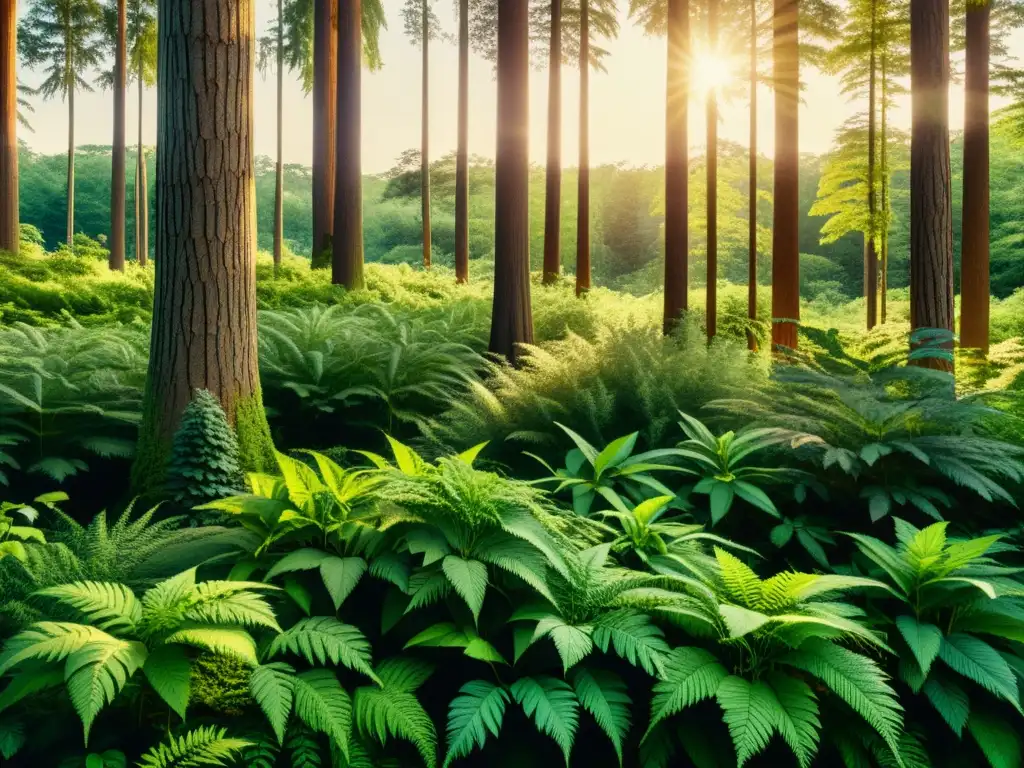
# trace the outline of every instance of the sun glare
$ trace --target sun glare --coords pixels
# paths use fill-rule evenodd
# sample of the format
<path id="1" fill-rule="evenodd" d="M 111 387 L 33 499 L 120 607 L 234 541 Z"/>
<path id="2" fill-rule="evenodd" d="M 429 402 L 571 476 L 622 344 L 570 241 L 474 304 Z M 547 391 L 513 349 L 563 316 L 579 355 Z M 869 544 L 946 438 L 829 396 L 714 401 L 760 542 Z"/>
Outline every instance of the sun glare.
<path id="1" fill-rule="evenodd" d="M 696 47 L 693 52 L 691 72 L 691 93 L 695 96 L 705 96 L 713 91 L 719 93 L 727 86 L 733 82 L 735 75 L 736 61 L 719 50 L 705 47 Z"/>

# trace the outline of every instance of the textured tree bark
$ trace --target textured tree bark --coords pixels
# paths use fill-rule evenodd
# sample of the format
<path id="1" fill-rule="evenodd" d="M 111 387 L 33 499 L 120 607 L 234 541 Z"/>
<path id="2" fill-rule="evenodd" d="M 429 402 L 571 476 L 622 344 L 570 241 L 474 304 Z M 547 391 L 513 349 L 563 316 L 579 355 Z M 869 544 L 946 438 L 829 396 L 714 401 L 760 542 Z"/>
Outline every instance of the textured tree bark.
<path id="1" fill-rule="evenodd" d="M 430 204 L 429 124 L 429 7 L 428 0 L 421 0 L 422 6 L 422 73 L 421 138 L 421 208 L 423 247 L 423 267 L 428 270 L 431 265 L 431 229 Z"/>
<path id="2" fill-rule="evenodd" d="M 865 237 L 865 267 L 864 286 L 866 302 L 866 327 L 869 331 L 876 326 L 878 314 L 877 308 L 878 298 L 878 255 L 876 238 L 877 220 L 876 181 L 876 149 L 877 143 L 876 120 L 877 38 L 877 0 L 872 0 L 871 10 L 872 14 L 870 36 L 869 73 L 868 148 L 868 231 Z"/>
<path id="3" fill-rule="evenodd" d="M 949 51 L 949 10 L 945 0 L 911 0 L 911 82 L 912 104 L 910 239 L 910 273 L 911 325 L 914 330 L 924 328 L 953 330 L 953 275 L 950 157 L 948 119 Z M 930 367 L 951 368 L 950 362 L 937 358 L 925 358 L 921 363 Z"/>
<path id="4" fill-rule="evenodd" d="M 798 343 L 797 325 L 800 316 L 799 295 L 799 152 L 798 116 L 799 96 L 798 0 L 774 0 L 773 31 L 774 82 L 775 90 L 775 153 L 772 282 L 772 339 L 774 345 L 795 349 Z"/>
<path id="5" fill-rule="evenodd" d="M 666 150 L 665 187 L 665 261 L 663 327 L 665 334 L 670 333 L 688 307 L 688 114 L 687 105 L 689 94 L 689 0 L 667 0 L 667 39 Z"/>
<path id="6" fill-rule="evenodd" d="M 311 262 L 313 268 L 328 268 L 331 264 L 331 249 L 334 229 L 335 169 L 335 135 L 337 84 L 337 0 L 315 0 L 314 12 L 313 153 L 312 182 L 313 188 L 313 249 Z"/>
<path id="7" fill-rule="evenodd" d="M 560 273 L 560 232 L 562 165 L 562 103 L 562 0 L 551 0 L 549 59 L 548 121 L 544 244 L 543 280 L 545 284 L 555 283 Z"/>
<path id="8" fill-rule="evenodd" d="M 490 350 L 515 364 L 519 354 L 518 344 L 533 343 L 533 330 L 530 289 L 529 230 L 529 0 L 502 0 L 498 7 L 497 109 L 495 249 L 495 273 L 490 341 Z"/>
<path id="9" fill-rule="evenodd" d="M 117 0 L 117 39 L 115 47 L 114 88 L 114 116 L 111 183 L 111 211 L 109 269 L 123 271 L 125 266 L 126 170 L 126 60 L 127 44 L 126 35 L 126 0 Z"/>
<path id="10" fill-rule="evenodd" d="M 136 198 L 136 261 L 141 266 L 145 266 L 148 262 L 149 230 L 148 225 L 148 193 L 147 170 L 145 151 L 142 139 L 144 83 L 139 72 L 138 83 L 138 126 L 136 184 L 135 188 Z"/>
<path id="11" fill-rule="evenodd" d="M 879 302 L 880 322 L 884 325 L 887 320 L 887 287 L 889 227 L 889 184 L 888 145 L 887 62 L 886 51 L 884 47 L 880 57 L 881 83 L 880 128 L 881 135 L 880 146 L 880 167 L 881 217 L 883 224 L 881 235 Z"/>
<path id="12" fill-rule="evenodd" d="M 75 160 L 75 135 L 74 131 L 75 113 L 75 87 L 73 83 L 68 89 L 68 140 L 67 163 L 67 198 L 66 242 L 73 250 L 74 221 L 74 182 Z M 73 62 L 69 62 L 69 67 L 74 67 Z"/>
<path id="13" fill-rule="evenodd" d="M 275 270 L 281 265 L 283 246 L 283 72 L 284 68 L 283 13 L 282 0 L 277 0 L 277 49 L 276 53 L 277 77 L 277 108 L 276 123 L 277 135 L 275 189 L 273 258 Z"/>
<path id="14" fill-rule="evenodd" d="M 361 75 L 362 57 L 361 0 L 340 0 L 338 6 L 336 118 L 334 228 L 332 252 L 332 282 L 352 290 L 364 288 L 361 170 Z"/>
<path id="15" fill-rule="evenodd" d="M 459 82 L 458 105 L 458 140 L 456 168 L 455 215 L 455 255 L 456 277 L 458 283 L 466 283 L 469 279 L 468 204 L 468 123 L 469 99 L 469 0 L 459 0 Z"/>
<path id="16" fill-rule="evenodd" d="M 718 178 L 717 174 L 718 124 L 718 114 L 717 95 L 714 88 L 708 90 L 706 106 L 706 134 L 707 148 L 706 152 L 707 226 L 706 325 L 707 337 L 709 341 L 717 334 L 717 216 Z M 708 0 L 708 43 L 712 50 L 717 49 L 718 37 L 717 22 L 718 4 L 717 0 Z"/>
<path id="17" fill-rule="evenodd" d="M 589 0 L 581 0 L 580 53 L 579 65 L 580 69 L 579 142 L 577 241 L 575 295 L 580 296 L 588 292 L 591 286 L 590 211 L 589 117 Z"/>
<path id="18" fill-rule="evenodd" d="M 989 181 L 989 48 L 990 3 L 979 5 L 968 4 L 966 14 L 966 49 L 963 195 L 960 344 L 964 348 L 979 349 L 987 354 L 989 346 L 990 288 L 989 257 L 990 186 Z"/>
<path id="19" fill-rule="evenodd" d="M 749 76 L 750 104 L 748 176 L 748 315 L 749 325 L 747 336 L 749 350 L 757 351 L 757 340 L 753 330 L 757 317 L 757 180 L 757 141 L 758 137 L 757 98 L 758 70 L 758 29 L 757 0 L 750 0 L 750 53 Z"/>
<path id="20" fill-rule="evenodd" d="M 163 478 L 171 438 L 195 388 L 207 389 L 218 398 L 238 437 L 244 464 L 249 470 L 270 469 L 274 464 L 273 446 L 260 394 L 256 341 L 254 172 L 252 146 L 254 127 L 252 95 L 254 60 L 254 16 L 252 0 L 163 0 L 158 6 L 158 144 L 156 275 L 152 336 L 144 414 L 135 473 L 136 484 L 150 489 Z"/>
<path id="21" fill-rule="evenodd" d="M 17 15 L 16 0 L 0 0 L 0 250 L 17 253 L 19 249 L 19 173 L 18 169 L 16 73 L 16 33 Z"/>

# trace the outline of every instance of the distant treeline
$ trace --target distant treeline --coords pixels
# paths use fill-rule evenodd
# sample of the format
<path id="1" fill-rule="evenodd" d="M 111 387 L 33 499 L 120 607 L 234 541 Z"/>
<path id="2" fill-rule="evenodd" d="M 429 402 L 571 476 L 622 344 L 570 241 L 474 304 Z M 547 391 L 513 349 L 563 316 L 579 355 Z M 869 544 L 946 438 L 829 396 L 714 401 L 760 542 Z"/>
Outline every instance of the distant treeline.
<path id="1" fill-rule="evenodd" d="M 593 282 L 642 294 L 661 288 L 664 169 L 605 165 L 592 169 Z M 367 261 L 418 264 L 421 258 L 417 152 L 409 151 L 388 174 L 364 177 L 365 252 Z M 827 156 L 805 155 L 801 164 L 801 286 L 806 298 L 831 295 L 837 299 L 859 296 L 863 289 L 863 243 L 860 235 L 849 235 L 828 246 L 819 245 L 821 218 L 808 216 Z M 1024 169 L 1018 153 L 1003 137 L 993 134 L 991 156 L 992 293 L 1003 298 L 1024 283 Z M 746 282 L 747 226 L 747 161 L 744 147 L 723 143 L 719 163 L 719 262 L 721 279 L 739 283 Z M 21 221 L 41 229 L 48 248 L 55 248 L 64 239 L 66 155 L 39 155 L 22 146 L 20 160 Z M 81 146 L 76 155 L 76 230 L 92 237 L 106 236 L 109 226 L 110 147 Z M 287 244 L 294 253 L 309 256 L 312 240 L 310 169 L 299 165 L 285 166 L 284 232 Z M 477 157 L 470 171 L 470 257 L 488 258 L 493 252 L 493 165 Z M 432 163 L 432 231 L 436 262 L 449 263 L 454 249 L 454 157 L 449 156 Z M 907 286 L 909 254 L 909 174 L 900 171 L 893 177 L 889 286 L 895 288 Z M 690 201 L 691 284 L 702 284 L 705 273 L 705 197 L 703 155 L 691 159 Z M 255 159 L 259 249 L 271 249 L 273 233 L 274 164 L 268 157 Z M 759 211 L 760 280 L 770 280 L 770 245 L 772 160 L 761 157 L 759 164 L 761 200 Z M 567 168 L 563 184 L 562 235 L 563 270 L 572 273 L 576 225 L 576 171 Z M 534 268 L 540 269 L 543 251 L 544 171 L 535 166 L 531 181 L 531 251 Z M 957 139 L 952 148 L 954 247 L 959 262 L 962 146 Z M 134 184 L 130 176 L 127 191 L 129 259 L 134 252 Z M 155 152 L 149 152 L 150 216 L 154 217 Z M 135 152 L 129 151 L 128 170 L 133 174 Z"/>

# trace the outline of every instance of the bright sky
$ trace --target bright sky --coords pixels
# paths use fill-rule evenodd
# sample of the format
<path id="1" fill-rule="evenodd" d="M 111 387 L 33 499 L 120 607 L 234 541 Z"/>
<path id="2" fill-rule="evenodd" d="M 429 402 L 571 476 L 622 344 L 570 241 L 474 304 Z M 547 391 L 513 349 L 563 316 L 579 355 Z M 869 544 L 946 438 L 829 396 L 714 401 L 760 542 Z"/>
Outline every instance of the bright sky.
<path id="1" fill-rule="evenodd" d="M 622 13 L 620 37 L 608 43 L 607 71 L 591 77 L 591 164 L 624 162 L 631 165 L 657 165 L 664 159 L 665 82 L 665 39 L 645 37 Z M 419 146 L 420 54 L 403 35 L 399 0 L 385 0 L 391 23 L 381 41 L 384 70 L 363 75 L 363 160 L 365 173 L 387 170 L 402 151 Z M 819 153 L 829 149 L 835 129 L 859 107 L 846 102 L 835 79 L 805 70 L 807 85 L 800 117 L 800 150 Z M 431 49 L 431 155 L 436 158 L 456 148 L 457 50 L 453 44 L 434 43 Z M 494 155 L 496 94 L 492 65 L 474 56 L 470 64 L 470 153 L 490 156 Z M 307 164 L 311 163 L 312 105 L 296 79 L 288 77 L 285 89 L 285 162 Z M 66 150 L 67 112 L 61 101 L 42 102 L 37 97 L 31 121 L 36 133 L 21 135 L 36 152 L 55 153 Z M 108 93 L 77 94 L 77 144 L 110 144 L 112 133 L 112 99 Z M 275 90 L 273 76 L 265 80 L 255 75 L 255 152 L 270 155 L 275 151 Z M 563 79 L 563 150 L 567 165 L 575 165 L 578 149 L 578 73 L 567 67 Z M 531 76 L 531 159 L 543 163 L 546 149 L 547 73 L 539 70 Z M 747 96 L 722 105 L 720 139 L 748 143 Z M 770 91 L 759 92 L 760 151 L 770 155 L 773 144 L 773 109 Z M 703 108 L 695 101 L 691 106 L 690 140 L 696 151 L 702 151 L 704 127 Z M 143 118 L 145 143 L 156 144 L 155 92 L 149 92 Z M 960 128 L 963 120 L 963 90 L 954 84 L 950 93 L 951 128 Z M 272 21 L 276 5 L 270 0 L 257 0 L 257 35 Z M 438 0 L 437 9 L 443 23 L 455 32 L 454 3 Z M 138 128 L 135 96 L 128 99 L 127 134 L 133 141 Z M 909 99 L 892 115 L 895 125 L 909 126 Z M 1024 59 L 1024 30 L 1013 36 L 1010 49 Z M 41 79 L 36 73 L 21 71 L 20 78 L 32 86 Z M 27 12 L 28 0 L 19 0 L 19 13 Z M 993 98 L 993 109 L 1003 103 Z"/>

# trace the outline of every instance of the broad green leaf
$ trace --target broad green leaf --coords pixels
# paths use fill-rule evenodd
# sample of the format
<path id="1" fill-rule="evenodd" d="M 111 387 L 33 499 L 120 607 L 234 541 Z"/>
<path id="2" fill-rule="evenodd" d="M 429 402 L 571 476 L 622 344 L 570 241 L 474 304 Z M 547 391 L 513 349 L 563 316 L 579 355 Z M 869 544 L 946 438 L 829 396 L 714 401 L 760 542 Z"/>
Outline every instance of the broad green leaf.
<path id="1" fill-rule="evenodd" d="M 149 654 L 142 669 L 147 680 L 151 686 L 170 708 L 184 721 L 190 694 L 191 670 L 191 660 L 180 646 L 172 645 L 163 645 L 155 648 Z"/>
<path id="2" fill-rule="evenodd" d="M 458 595 L 463 598 L 473 614 L 474 621 L 478 621 L 480 612 L 482 608 L 488 582 L 487 568 L 484 564 L 476 560 L 467 560 L 455 555 L 448 555 L 442 562 L 442 567 L 445 575 Z"/>
<path id="3" fill-rule="evenodd" d="M 939 651 L 939 658 L 955 671 L 1009 702 L 1019 711 L 1020 707 L 1017 684 L 1011 669 L 997 651 L 980 639 L 961 633 L 954 633 L 944 638 Z"/>
<path id="4" fill-rule="evenodd" d="M 918 663 L 923 674 L 927 676 L 933 662 L 938 655 L 942 643 L 943 635 L 941 629 L 932 624 L 920 622 L 912 616 L 904 615 L 894 620 L 897 626 Z"/>
<path id="5" fill-rule="evenodd" d="M 331 556 L 323 560 L 319 565 L 321 577 L 334 605 L 336 611 L 356 587 L 367 569 L 367 562 L 361 557 L 339 557 Z"/>
<path id="6" fill-rule="evenodd" d="M 595 478 L 600 478 L 606 469 L 614 468 L 631 454 L 635 446 L 639 433 L 635 432 L 629 435 L 618 438 L 607 445 L 596 457 L 593 461 L 595 474 Z"/>
<path id="7" fill-rule="evenodd" d="M 1021 768 L 1022 762 L 1021 732 L 1019 721 L 1012 724 L 1000 717 L 981 710 L 972 712 L 967 723 L 968 730 L 980 748 L 992 768 Z"/>

